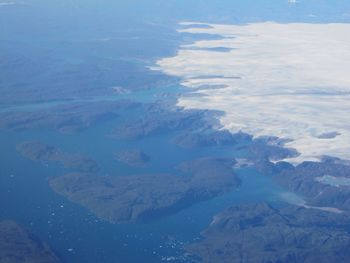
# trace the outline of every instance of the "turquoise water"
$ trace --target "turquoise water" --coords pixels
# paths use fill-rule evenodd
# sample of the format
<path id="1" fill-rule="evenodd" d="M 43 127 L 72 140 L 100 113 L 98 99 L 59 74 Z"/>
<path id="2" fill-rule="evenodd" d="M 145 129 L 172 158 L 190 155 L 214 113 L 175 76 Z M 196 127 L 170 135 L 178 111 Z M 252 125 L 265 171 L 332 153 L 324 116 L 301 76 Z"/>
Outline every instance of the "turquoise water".
<path id="1" fill-rule="evenodd" d="M 106 102 L 116 102 L 122 100 L 131 100 L 135 102 L 149 103 L 165 99 L 162 97 L 166 96 L 167 101 L 172 98 L 176 98 L 177 93 L 182 89 L 177 86 L 173 86 L 165 87 L 167 86 L 159 88 L 144 89 L 118 94 L 116 93 L 108 95 L 83 98 L 76 98 L 50 101 L 46 102 L 42 102 L 23 104 L 0 106 L 0 113 L 17 112 L 30 112 L 43 110 L 53 108 L 57 106 L 67 105 L 75 103 L 83 103 Z"/>
<path id="2" fill-rule="evenodd" d="M 184 161 L 204 156 L 240 156 L 244 154 L 232 148 L 224 147 L 214 149 L 184 149 L 169 143 L 170 134 L 133 141 L 119 141 L 106 136 L 115 123 L 106 123 L 73 135 L 64 135 L 53 132 L 34 132 L 0 133 L 1 155 L 0 165 L 1 169 L 0 184 L 0 214 L 1 220 L 7 218 L 16 220 L 29 228 L 40 237 L 48 242 L 63 258 L 67 263 L 84 262 L 88 263 L 97 262 L 113 263 L 120 262 L 162 262 L 168 260 L 175 262 L 184 262 L 190 260 L 184 257 L 183 245 L 199 238 L 202 230 L 206 228 L 211 221 L 213 216 L 228 206 L 242 202 L 267 200 L 272 202 L 277 200 L 278 193 L 282 191 L 267 178 L 259 175 L 254 169 L 248 168 L 238 171 L 244 183 L 240 189 L 206 202 L 202 202 L 173 215 L 167 216 L 147 223 L 116 225 L 101 221 L 88 211 L 78 205 L 73 204 L 53 192 L 48 185 L 48 178 L 52 176 L 58 176 L 67 172 L 62 167 L 51 163 L 47 166 L 27 160 L 19 155 L 14 148 L 17 143 L 27 140 L 37 140 L 58 146 L 65 151 L 73 153 L 82 153 L 95 159 L 102 166 L 102 174 L 119 175 L 153 172 L 176 172 L 175 166 Z M 140 148 L 151 156 L 151 164 L 145 169 L 128 167 L 114 160 L 113 153 L 119 150 L 129 148 Z"/>

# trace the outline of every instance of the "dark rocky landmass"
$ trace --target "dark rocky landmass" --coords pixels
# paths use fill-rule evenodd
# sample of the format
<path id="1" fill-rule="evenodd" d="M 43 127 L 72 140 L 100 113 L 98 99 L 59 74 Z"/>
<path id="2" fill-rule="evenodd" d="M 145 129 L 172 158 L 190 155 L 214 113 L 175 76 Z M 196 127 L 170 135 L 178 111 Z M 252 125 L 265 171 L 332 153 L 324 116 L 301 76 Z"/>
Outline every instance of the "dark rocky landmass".
<path id="1" fill-rule="evenodd" d="M 256 169 L 264 175 L 271 177 L 276 182 L 284 188 L 298 195 L 305 202 L 301 205 L 336 211 L 350 211 L 350 185 L 346 184 L 331 184 L 321 179 L 327 177 L 335 179 L 333 180 L 350 178 L 350 166 L 349 161 L 343 160 L 336 158 L 324 156 L 319 162 L 306 161 L 300 164 L 295 166 L 287 162 L 281 161 L 274 163 L 270 162 L 266 156 L 259 157 L 257 153 L 257 159 L 252 159 Z M 284 148 L 281 147 L 282 153 Z M 271 146 L 275 148 L 277 146 Z"/>
<path id="2" fill-rule="evenodd" d="M 320 161 L 326 163 L 338 164 L 343 165 L 350 166 L 350 160 L 346 160 L 335 157 L 325 155 L 321 157 Z"/>
<path id="3" fill-rule="evenodd" d="M 138 107 L 138 103 L 123 101 L 110 102 L 106 101 L 102 102 L 93 102 L 77 103 L 66 101 L 68 102 L 58 102 L 56 106 L 54 102 L 46 108 L 44 104 L 41 109 L 39 105 L 29 105 L 25 107 L 24 106 L 14 111 L 9 110 L 9 111 L 0 112 L 0 130 L 17 131 L 33 129 L 37 130 L 41 129 L 58 131 L 62 133 L 72 133 L 83 130 L 90 127 L 95 124 L 105 121 L 117 118 L 125 110 Z M 35 110 L 35 107 L 39 107 L 40 110 Z"/>
<path id="4" fill-rule="evenodd" d="M 295 166 L 287 162 L 281 161 L 274 163 L 272 163 L 265 159 L 259 159 L 255 160 L 255 167 L 262 173 L 270 177 L 281 186 L 290 191 L 297 194 L 304 199 L 306 205 L 324 208 L 333 208 L 344 211 L 350 211 L 350 185 L 335 185 L 329 184 L 320 179 L 324 177 L 341 178 L 350 178 L 350 166 L 348 161 L 342 160 L 335 158 L 325 156 L 318 162 L 307 161 Z"/>
<path id="5" fill-rule="evenodd" d="M 234 161 L 226 159 L 205 158 L 182 164 L 179 168 L 182 172 L 180 175 L 158 174 L 127 176 L 97 176 L 92 174 L 78 173 L 68 174 L 64 176 L 51 179 L 50 182 L 51 187 L 58 193 L 66 197 L 70 200 L 83 206 L 89 209 L 99 217 L 113 223 L 119 223 L 132 222 L 151 219 L 160 216 L 176 212 L 197 202 L 204 201 L 239 187 L 240 181 L 233 172 L 232 166 Z"/>
<path id="6" fill-rule="evenodd" d="M 295 149 L 291 148 L 286 148 L 285 143 L 289 141 L 287 140 L 272 136 L 264 136 L 262 137 L 254 138 L 251 143 L 244 147 L 249 154 L 247 158 L 249 162 L 253 163 L 256 169 L 263 174 L 268 175 L 272 175 L 278 172 L 276 168 L 279 165 L 287 167 L 291 167 L 294 166 L 289 163 L 281 161 L 282 159 L 297 157 L 299 154 Z M 277 166 L 274 164 L 279 163 Z"/>
<path id="7" fill-rule="evenodd" d="M 346 178 L 350 178 L 350 166 L 345 164 L 339 163 L 337 160 L 329 159 L 321 162 L 303 162 L 295 167 L 285 162 L 279 162 L 274 165 L 271 165 L 271 169 L 269 169 L 269 173 L 274 180 L 287 189 L 302 196 L 306 200 L 309 205 L 324 207 L 333 207 L 342 210 L 350 211 L 350 185 L 341 185 L 339 186 L 327 184 L 317 179 L 327 176 Z"/>
<path id="8" fill-rule="evenodd" d="M 0 69 L 2 73 L 0 78 L 2 94 L 0 100 L 1 104 L 12 103 L 22 103 L 69 99 L 78 97 L 83 98 L 88 98 L 92 96 L 111 95 L 113 91 L 108 87 L 121 86 L 128 90 L 147 89 L 176 82 L 177 78 L 165 75 L 157 71 L 152 71 L 134 61 L 122 59 L 121 50 L 126 50 L 122 43 L 127 46 L 128 57 L 132 49 L 134 54 L 140 56 L 140 50 L 145 50 L 145 45 L 125 38 L 125 40 L 115 39 L 108 41 L 95 41 L 87 40 L 82 42 L 62 41 L 51 50 L 35 43 L 27 44 L 5 40 L 0 43 Z M 66 47 L 80 50 L 64 59 L 60 56 L 56 57 L 59 52 L 67 52 Z M 153 54 L 162 52 L 153 50 Z M 161 42 L 158 38 L 157 45 Z M 167 38 L 171 37 L 167 33 Z M 107 52 L 107 57 L 103 56 Z"/>
<path id="9" fill-rule="evenodd" d="M 139 167 L 145 166 L 149 163 L 151 159 L 150 158 L 147 154 L 140 150 L 132 149 L 133 150 L 129 150 L 121 151 L 115 154 L 116 159 L 120 162 L 124 163 L 130 166 L 134 166 Z"/>
<path id="10" fill-rule="evenodd" d="M 217 114 L 216 112 L 206 111 L 188 110 L 174 109 L 176 110 L 169 109 L 165 109 L 158 105 L 150 105 L 145 114 L 139 119 L 128 121 L 117 126 L 113 132 L 113 136 L 119 139 L 135 139 L 153 135 L 157 135 L 177 131 L 193 131 L 211 128 L 213 124 L 213 115 Z"/>
<path id="11" fill-rule="evenodd" d="M 271 161 L 275 161 L 282 160 L 288 158 L 297 157 L 299 154 L 295 149 L 291 148 L 286 148 L 285 146 L 286 140 L 280 139 L 277 137 L 269 136 L 264 137 L 259 137 L 254 139 L 248 148 L 249 152 L 252 154 L 252 158 L 258 163 L 262 163 Z"/>
<path id="12" fill-rule="evenodd" d="M 61 151 L 57 148 L 53 146 L 44 144 L 40 142 L 34 141 L 28 141 L 20 144 L 16 147 L 18 152 L 25 157 L 29 159 L 34 161 L 45 162 L 56 162 L 62 164 L 65 168 L 85 172 L 91 172 L 95 173 L 99 171 L 99 165 L 95 161 L 90 158 L 77 154 L 71 154 L 65 153 Z"/>
<path id="13" fill-rule="evenodd" d="M 179 165 L 177 168 L 190 178 L 190 184 L 192 189 L 194 189 L 197 194 L 201 192 L 204 196 L 208 195 L 212 197 L 217 195 L 231 190 L 240 186 L 240 180 L 233 171 L 233 167 L 236 163 L 236 161 L 232 159 L 224 158 L 219 158 L 207 157 L 185 162 Z"/>
<path id="14" fill-rule="evenodd" d="M 242 143 L 246 143 L 252 141 L 252 137 L 249 135 L 241 132 L 234 134 L 226 130 L 221 130 L 217 131 L 190 133 L 181 134 L 174 138 L 173 142 L 178 145 L 185 148 L 207 147 L 216 146 L 233 146 Z"/>
<path id="15" fill-rule="evenodd" d="M 249 204 L 232 207 L 217 215 L 211 224 L 203 233 L 203 240 L 188 246 L 188 250 L 201 258 L 202 262 L 213 263 L 230 263 L 234 262 L 255 263 L 311 263 L 318 262 L 322 263 L 337 262 L 344 263 L 349 262 L 350 254 L 350 235 L 345 229 L 349 227 L 349 218 L 347 214 L 338 214 L 292 206 L 281 209 L 276 209 L 266 204 Z"/>
<path id="16" fill-rule="evenodd" d="M 36 237 L 21 227 L 13 221 L 0 221 L 0 262 L 3 263 L 57 263 L 61 262 L 60 260 L 50 248 L 47 244 L 41 241 Z"/>

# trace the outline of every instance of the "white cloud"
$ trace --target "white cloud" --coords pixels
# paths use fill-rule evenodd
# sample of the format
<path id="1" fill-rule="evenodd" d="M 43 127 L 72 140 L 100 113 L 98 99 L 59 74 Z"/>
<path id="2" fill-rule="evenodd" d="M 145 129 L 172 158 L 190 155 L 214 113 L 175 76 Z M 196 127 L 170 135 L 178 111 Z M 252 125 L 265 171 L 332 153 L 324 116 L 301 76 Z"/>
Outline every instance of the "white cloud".
<path id="1" fill-rule="evenodd" d="M 244 25 L 209 25 L 212 27 L 191 27 L 180 31 L 191 33 L 205 33 L 222 35 L 223 39 L 197 41 L 190 45 L 182 46 L 176 56 L 157 61 L 158 69 L 170 75 L 183 77 L 183 85 L 193 89 L 193 93 L 205 96 L 182 96 L 177 103 L 186 108 L 223 110 L 227 114 L 221 118 L 221 124 L 232 131 L 242 130 L 256 136 L 267 135 L 276 135 L 280 137 L 294 139 L 287 146 L 296 148 L 302 155 L 290 161 L 297 162 L 305 160 L 317 160 L 319 156 L 329 155 L 346 159 L 350 158 L 350 24 L 306 24 L 302 23 L 282 24 L 269 22 Z M 321 134 L 336 132 L 340 134 L 333 138 L 318 138 Z M 226 48 L 230 52 L 217 52 L 214 48 Z"/>

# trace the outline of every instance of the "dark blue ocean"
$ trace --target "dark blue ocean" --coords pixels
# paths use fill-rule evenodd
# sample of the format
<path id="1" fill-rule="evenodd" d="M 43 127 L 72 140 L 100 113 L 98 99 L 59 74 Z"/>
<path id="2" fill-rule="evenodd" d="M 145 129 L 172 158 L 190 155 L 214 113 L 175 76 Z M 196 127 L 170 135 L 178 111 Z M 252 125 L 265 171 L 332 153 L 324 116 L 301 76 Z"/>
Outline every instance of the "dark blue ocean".
<path id="1" fill-rule="evenodd" d="M 162 95 L 167 94 L 168 103 L 175 103 L 177 94 L 186 91 L 178 84 L 151 86 L 136 92 L 137 86 L 142 86 L 149 75 L 148 69 L 157 59 L 175 54 L 180 44 L 192 42 L 191 36 L 178 34 L 176 30 L 180 21 L 196 21 L 226 23 L 243 23 L 267 21 L 290 22 L 329 22 L 349 21 L 350 17 L 340 16 L 348 5 L 346 1 L 336 0 L 330 8 L 327 0 L 310 0 L 301 5 L 290 5 L 287 0 L 225 0 L 221 1 L 183 0 L 160 1 L 108 0 L 99 1 L 93 0 L 30 0 L 26 1 L 12 0 L 15 4 L 0 6 L 0 113 L 41 111 L 72 103 L 89 103 L 127 99 L 142 102 L 150 102 L 163 99 Z M 102 221 L 85 208 L 68 201 L 63 197 L 53 192 L 48 183 L 49 178 L 66 174 L 70 171 L 57 164 L 34 162 L 22 157 L 16 150 L 16 145 L 24 141 L 35 140 L 55 146 L 68 153 L 77 153 L 93 158 L 101 167 L 101 175 L 119 176 L 146 173 L 176 173 L 176 167 L 179 163 L 201 157 L 244 157 L 247 153 L 235 147 L 216 147 L 193 149 L 184 149 L 171 143 L 172 133 L 135 140 L 118 140 L 109 136 L 113 127 L 118 124 L 118 120 L 100 123 L 74 134 L 63 134 L 51 130 L 0 131 L 0 219 L 11 219 L 17 221 L 51 246 L 62 258 L 65 263 L 126 263 L 188 262 L 192 259 L 184 252 L 184 246 L 200 238 L 200 234 L 210 223 L 214 215 L 232 205 L 244 202 L 259 201 L 280 202 L 279 194 L 284 191 L 252 168 L 241 168 L 236 171 L 243 182 L 239 189 L 208 201 L 199 203 L 174 214 L 139 224 L 112 224 Z M 151 158 L 151 163 L 145 168 L 132 168 L 116 161 L 114 155 L 117 151 L 136 148 L 146 152 Z M 132 91 L 126 95 L 110 96 L 104 91 L 114 86 L 122 86 Z M 123 119 L 135 117 L 124 114 Z"/>
<path id="2" fill-rule="evenodd" d="M 239 156 L 245 153 L 226 148 L 205 150 L 201 149 L 194 150 L 184 149 L 170 143 L 168 136 L 160 136 L 129 142 L 112 139 L 106 136 L 111 127 L 111 123 L 106 123 L 74 135 L 64 135 L 54 132 L 22 132 L 10 133 L 4 132 L 0 133 L 1 153 L 0 165 L 1 169 L 0 186 L 0 219 L 10 218 L 17 221 L 31 229 L 34 233 L 50 244 L 66 262 L 103 262 L 107 263 L 126 262 L 162 262 L 168 260 L 175 262 L 184 262 L 190 260 L 184 256 L 183 245 L 200 238 L 200 232 L 206 228 L 214 215 L 230 205 L 248 201 L 278 201 L 278 194 L 281 190 L 267 178 L 260 175 L 251 168 L 240 169 L 239 174 L 243 182 L 242 186 L 237 190 L 209 201 L 197 204 L 173 215 L 139 224 L 127 224 L 117 225 L 101 221 L 86 209 L 70 202 L 53 192 L 48 185 L 48 177 L 64 175 L 67 171 L 58 165 L 52 163 L 44 164 L 33 162 L 20 156 L 14 147 L 18 143 L 28 140 L 37 140 L 55 145 L 59 145 L 62 150 L 75 153 L 82 153 L 95 159 L 102 166 L 102 174 L 116 176 L 121 175 L 154 172 L 158 173 L 171 172 L 176 172 L 175 168 L 180 162 L 204 156 Z M 139 147 L 149 154 L 152 160 L 148 168 L 131 168 L 116 161 L 112 154 L 118 150 Z"/>

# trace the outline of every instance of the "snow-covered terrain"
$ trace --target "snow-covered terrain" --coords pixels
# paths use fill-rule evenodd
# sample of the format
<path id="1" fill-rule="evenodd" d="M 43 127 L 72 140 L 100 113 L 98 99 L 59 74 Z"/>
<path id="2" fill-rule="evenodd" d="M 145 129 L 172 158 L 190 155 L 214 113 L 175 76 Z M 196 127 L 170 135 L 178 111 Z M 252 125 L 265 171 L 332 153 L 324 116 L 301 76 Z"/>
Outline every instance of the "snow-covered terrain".
<path id="1" fill-rule="evenodd" d="M 207 26 L 197 26 L 201 23 L 186 22 L 180 31 L 195 34 L 203 33 L 219 35 L 223 37 L 209 40 L 200 40 L 193 43 L 181 46 L 176 56 L 160 59 L 154 68 L 183 79 L 182 85 L 192 89 L 195 96 L 184 96 L 179 99 L 178 105 L 188 108 L 221 110 L 226 113 L 220 120 L 224 127 L 234 132 L 241 130 L 257 136 L 268 135 L 291 139 L 286 146 L 296 148 L 301 156 L 288 160 L 295 163 L 307 160 L 318 160 L 319 156 L 328 155 L 350 160 L 350 24 L 314 24 L 300 23 L 282 24 L 271 22 L 258 23 L 243 25 L 225 25 L 211 24 Z"/>

